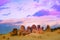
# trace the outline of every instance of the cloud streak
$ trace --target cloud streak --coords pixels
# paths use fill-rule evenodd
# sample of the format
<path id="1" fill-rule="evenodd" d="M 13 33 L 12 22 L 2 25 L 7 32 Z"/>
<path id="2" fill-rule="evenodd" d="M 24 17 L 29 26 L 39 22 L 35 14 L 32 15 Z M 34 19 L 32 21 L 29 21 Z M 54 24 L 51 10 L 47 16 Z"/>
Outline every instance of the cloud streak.
<path id="1" fill-rule="evenodd" d="M 40 16 L 49 15 L 49 11 L 43 10 L 41 10 L 37 12 L 32 16 L 38 16 L 39 17 Z"/>
<path id="2" fill-rule="evenodd" d="M 52 16 L 54 15 L 50 16 L 52 15 L 48 16 L 43 16 L 39 17 L 33 16 L 21 19 L 17 20 L 19 19 L 15 19 L 5 20 L 1 22 L 0 23 L 10 23 L 16 25 L 21 25 L 30 26 L 34 24 L 44 26 L 45 24 L 45 26 L 49 24 L 51 26 L 56 25 L 56 24 L 60 25 L 60 18 L 56 17 L 58 16 Z"/>

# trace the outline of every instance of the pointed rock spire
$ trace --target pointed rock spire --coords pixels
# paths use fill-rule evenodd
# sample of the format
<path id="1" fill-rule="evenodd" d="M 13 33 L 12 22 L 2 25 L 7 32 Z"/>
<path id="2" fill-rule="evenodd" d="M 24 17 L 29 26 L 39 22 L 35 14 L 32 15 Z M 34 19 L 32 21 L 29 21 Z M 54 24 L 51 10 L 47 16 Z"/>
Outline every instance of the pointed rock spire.
<path id="1" fill-rule="evenodd" d="M 51 29 L 49 25 L 47 25 L 46 30 L 47 32 L 51 32 Z"/>

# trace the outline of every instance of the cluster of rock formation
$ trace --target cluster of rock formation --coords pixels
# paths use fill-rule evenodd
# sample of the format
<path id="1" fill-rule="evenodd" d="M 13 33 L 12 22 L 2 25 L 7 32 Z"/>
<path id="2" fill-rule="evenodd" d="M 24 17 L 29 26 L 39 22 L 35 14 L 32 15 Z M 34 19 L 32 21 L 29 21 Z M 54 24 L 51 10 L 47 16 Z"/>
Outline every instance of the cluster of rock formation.
<path id="1" fill-rule="evenodd" d="M 12 32 L 9 33 L 12 35 L 24 35 L 22 36 L 32 33 L 44 34 L 42 33 L 47 32 L 51 32 L 51 29 L 49 25 L 48 24 L 45 30 L 44 29 L 43 31 L 44 27 L 42 27 L 39 25 L 35 26 L 37 25 L 33 25 L 30 27 L 29 25 L 26 30 L 24 25 L 21 25 L 20 29 L 19 30 L 16 28 L 14 28 Z"/>

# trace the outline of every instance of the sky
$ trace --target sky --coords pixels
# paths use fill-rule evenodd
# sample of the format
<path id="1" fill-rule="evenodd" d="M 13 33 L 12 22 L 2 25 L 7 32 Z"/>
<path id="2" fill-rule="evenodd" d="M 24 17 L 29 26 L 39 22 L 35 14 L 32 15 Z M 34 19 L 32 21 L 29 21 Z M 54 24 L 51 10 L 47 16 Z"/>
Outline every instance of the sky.
<path id="1" fill-rule="evenodd" d="M 12 23 L 12 22 L 18 22 L 19 23 L 20 21 L 23 21 L 21 22 L 22 24 L 24 24 L 24 25 L 31 25 L 31 24 L 49 24 L 52 25 L 53 24 L 59 23 L 60 24 L 60 21 L 59 21 L 60 20 L 60 0 L 0 0 L 0 23 Z M 36 20 L 37 19 L 37 20 Z M 23 23 L 22 22 L 23 22 Z"/>

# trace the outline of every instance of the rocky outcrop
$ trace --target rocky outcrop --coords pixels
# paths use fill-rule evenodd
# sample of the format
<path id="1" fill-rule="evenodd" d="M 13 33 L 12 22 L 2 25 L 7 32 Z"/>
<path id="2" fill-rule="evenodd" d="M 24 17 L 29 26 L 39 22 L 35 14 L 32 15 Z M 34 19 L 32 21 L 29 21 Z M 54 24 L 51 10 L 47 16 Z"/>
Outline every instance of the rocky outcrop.
<path id="1" fill-rule="evenodd" d="M 28 34 L 32 33 L 32 30 L 30 26 L 28 26 L 26 32 Z"/>
<path id="2" fill-rule="evenodd" d="M 17 28 L 14 28 L 12 32 L 10 32 L 11 36 L 14 36 L 18 34 L 17 32 L 18 32 Z"/>
<path id="3" fill-rule="evenodd" d="M 39 25 L 37 25 L 37 29 L 39 34 L 42 34 L 43 32 L 43 27 L 42 27 Z"/>
<path id="4" fill-rule="evenodd" d="M 21 28 L 17 30 L 17 28 L 15 28 L 11 31 L 13 32 L 10 32 L 11 37 L 12 36 L 19 35 L 19 36 L 23 35 L 23 36 L 27 35 L 31 33 L 35 33 L 42 34 L 46 32 L 53 32 L 50 30 L 53 30 L 53 31 L 56 30 L 58 30 L 54 32 L 58 32 L 56 33 L 60 34 L 60 27 L 53 29 L 51 29 L 49 25 L 48 24 L 44 32 L 44 27 L 42 27 L 39 25 L 35 26 L 37 25 L 32 25 L 31 27 L 29 26 L 28 25 L 26 30 L 24 25 L 22 25 L 19 27 Z"/>
<path id="5" fill-rule="evenodd" d="M 47 32 L 51 32 L 51 29 L 49 25 L 48 24 L 45 31 Z"/>
<path id="6" fill-rule="evenodd" d="M 37 33 L 37 29 L 36 25 L 32 25 L 31 30 L 32 28 L 32 33 Z"/>
<path id="7" fill-rule="evenodd" d="M 22 24 L 18 32 L 18 35 L 26 35 L 26 32 L 24 24 L 23 26 Z"/>

